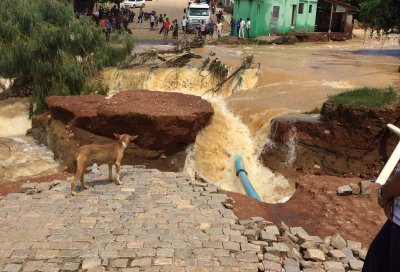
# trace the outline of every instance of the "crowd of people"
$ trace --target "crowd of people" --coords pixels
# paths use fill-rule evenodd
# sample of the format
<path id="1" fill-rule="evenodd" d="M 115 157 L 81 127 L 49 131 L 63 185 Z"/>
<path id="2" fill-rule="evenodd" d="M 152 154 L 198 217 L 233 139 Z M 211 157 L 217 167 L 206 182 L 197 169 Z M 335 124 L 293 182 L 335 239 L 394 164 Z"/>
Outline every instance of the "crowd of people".
<path id="1" fill-rule="evenodd" d="M 245 31 L 246 33 L 247 38 L 250 38 L 251 23 L 250 18 L 246 18 L 248 19 L 245 21 L 241 18 L 238 20 L 236 22 L 233 16 L 230 22 L 230 36 L 235 36 L 235 33 L 239 39 L 245 38 Z"/>
<path id="2" fill-rule="evenodd" d="M 98 16 L 94 16 L 94 19 L 101 27 L 106 36 L 107 41 L 109 38 L 109 36 L 112 31 L 117 30 L 121 32 L 126 31 L 131 34 L 132 34 L 131 30 L 128 27 L 129 23 L 134 21 L 135 13 L 125 8 L 119 8 L 115 5 L 110 9 L 105 8 L 101 5 L 98 12 Z"/>
<path id="3" fill-rule="evenodd" d="M 127 8 L 118 8 L 115 4 L 111 9 L 107 9 L 102 6 L 99 9 L 98 15 L 95 19 L 102 29 L 108 39 L 111 32 L 117 30 L 121 32 L 125 31 L 132 34 L 132 32 L 128 25 L 135 21 L 135 13 L 131 10 Z M 149 29 L 154 30 L 159 29 L 159 33 L 163 35 L 164 39 L 168 39 L 171 31 L 173 39 L 178 39 L 178 36 L 180 27 L 177 18 L 171 21 L 166 14 L 158 14 L 154 11 L 149 13 L 145 12 L 140 8 L 137 18 L 137 23 L 143 23 L 143 21 L 150 21 Z M 217 38 L 221 39 L 222 35 L 224 18 L 221 10 L 216 13 L 216 23 L 212 18 L 207 25 L 203 19 L 201 22 L 196 28 L 190 30 L 193 31 L 198 31 L 198 33 L 206 38 L 208 34 L 211 39 L 215 38 L 213 33 L 217 32 Z M 229 22 L 230 28 L 230 36 L 237 36 L 239 39 L 250 38 L 251 21 L 248 17 L 246 21 L 241 18 L 236 21 L 233 17 Z M 187 17 L 183 16 L 184 17 L 180 20 L 182 32 L 185 33 L 189 32 L 189 22 Z"/>

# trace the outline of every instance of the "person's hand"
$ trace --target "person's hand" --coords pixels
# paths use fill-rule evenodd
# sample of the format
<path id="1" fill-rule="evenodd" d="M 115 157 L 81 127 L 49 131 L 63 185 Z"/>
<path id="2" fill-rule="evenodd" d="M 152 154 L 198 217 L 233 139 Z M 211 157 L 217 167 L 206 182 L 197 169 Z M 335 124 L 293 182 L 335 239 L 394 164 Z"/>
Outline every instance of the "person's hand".
<path id="1" fill-rule="evenodd" d="M 386 215 L 388 219 L 392 221 L 393 217 L 393 211 L 394 201 L 393 199 L 389 201 L 383 206 L 383 207 L 385 214 Z"/>
<path id="2" fill-rule="evenodd" d="M 393 200 L 391 199 L 389 199 L 385 196 L 384 191 L 384 186 L 382 186 L 379 190 L 381 191 L 380 196 L 378 194 L 378 204 L 379 204 L 381 208 L 385 208 L 385 207 L 389 202 L 393 202 Z"/>

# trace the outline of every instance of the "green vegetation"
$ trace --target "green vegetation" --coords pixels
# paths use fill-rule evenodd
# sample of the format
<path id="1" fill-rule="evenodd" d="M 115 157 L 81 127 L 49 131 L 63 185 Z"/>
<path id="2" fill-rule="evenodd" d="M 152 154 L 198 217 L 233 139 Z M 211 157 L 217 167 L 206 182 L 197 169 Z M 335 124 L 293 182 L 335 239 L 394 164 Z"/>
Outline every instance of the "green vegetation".
<path id="1" fill-rule="evenodd" d="M 397 90 L 391 87 L 385 88 L 374 88 L 364 87 L 358 89 L 352 90 L 338 94 L 339 95 L 330 96 L 328 100 L 329 102 L 338 103 L 349 106 L 354 106 L 369 109 L 388 107 L 395 104 L 400 102 L 399 94 Z"/>
<path id="2" fill-rule="evenodd" d="M 95 78 L 103 67 L 115 65 L 126 58 L 131 52 L 133 48 L 133 37 L 115 32 L 110 35 L 110 42 L 106 41 L 105 36 L 100 27 L 95 25 L 89 17 L 83 16 L 76 18 L 71 5 L 62 0 L 0 0 L 0 18 L 2 18 L 0 26 L 0 76 L 8 78 L 26 78 L 32 84 L 32 93 L 30 107 L 30 115 L 42 112 L 46 107 L 44 101 L 45 97 L 52 95 L 78 95 L 82 93 L 105 92 L 106 88 Z"/>
<path id="3" fill-rule="evenodd" d="M 400 1 L 396 0 L 360 0 L 360 12 L 359 17 L 360 21 L 365 29 L 370 29 L 373 31 L 383 32 L 385 34 L 392 32 L 400 32 Z"/>

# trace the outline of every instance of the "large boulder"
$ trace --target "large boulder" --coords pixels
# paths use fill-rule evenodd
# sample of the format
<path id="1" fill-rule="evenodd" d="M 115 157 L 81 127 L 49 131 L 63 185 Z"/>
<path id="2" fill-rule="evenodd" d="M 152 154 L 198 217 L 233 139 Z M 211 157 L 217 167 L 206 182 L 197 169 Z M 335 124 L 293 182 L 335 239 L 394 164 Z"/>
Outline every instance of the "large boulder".
<path id="1" fill-rule="evenodd" d="M 162 150 L 168 154 L 174 153 L 182 150 L 195 141 L 197 133 L 210 121 L 213 111 L 210 103 L 196 96 L 178 93 L 141 90 L 120 92 L 109 99 L 99 95 L 84 96 L 50 97 L 46 98 L 46 102 L 50 110 L 52 118 L 75 126 L 101 136 L 113 137 L 113 133 L 125 133 L 133 135 L 139 135 L 136 144 L 143 148 L 155 150 Z"/>
<path id="2" fill-rule="evenodd" d="M 49 108 L 51 112 L 52 117 L 57 120 L 74 125 L 78 127 L 86 129 L 90 131 L 97 127 L 97 111 L 101 104 L 105 102 L 106 98 L 101 95 L 83 95 L 79 96 L 54 96 L 46 97 L 45 101 Z"/>
<path id="3" fill-rule="evenodd" d="M 374 110 L 368 110 L 361 108 L 354 108 L 327 102 L 323 106 L 319 115 L 300 115 L 279 117 L 271 121 L 271 138 L 274 143 L 266 146 L 260 158 L 264 164 L 273 170 L 293 175 L 293 171 L 304 173 L 359 176 L 364 177 L 376 177 L 397 143 L 399 139 L 386 128 L 387 123 L 397 124 L 400 113 L 400 107 L 386 108 Z"/>
<path id="4" fill-rule="evenodd" d="M 131 91 L 119 93 L 101 105 L 98 110 L 98 127 L 94 132 L 101 135 L 110 136 L 112 132 L 134 134 L 140 135 L 137 141 L 138 145 L 151 149 L 162 149 L 169 153 L 186 148 L 188 144 L 193 143 L 199 130 L 207 124 L 213 114 L 213 110 L 209 102 L 196 96 L 170 92 L 160 92 L 140 90 L 141 91 Z"/>

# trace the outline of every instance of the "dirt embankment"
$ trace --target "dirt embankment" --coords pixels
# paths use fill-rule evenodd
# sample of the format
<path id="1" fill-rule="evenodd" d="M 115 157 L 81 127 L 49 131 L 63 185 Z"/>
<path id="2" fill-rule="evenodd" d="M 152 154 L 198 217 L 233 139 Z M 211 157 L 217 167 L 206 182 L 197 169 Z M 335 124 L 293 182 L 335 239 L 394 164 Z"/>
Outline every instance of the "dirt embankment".
<path id="1" fill-rule="evenodd" d="M 280 117 L 271 122 L 271 138 L 274 144 L 266 146 L 260 158 L 266 166 L 289 177 L 301 174 L 323 174 L 348 177 L 355 176 L 366 178 L 373 178 L 377 176 L 398 142 L 398 138 L 385 127 L 388 123 L 399 125 L 400 107 L 396 107 L 373 110 L 368 110 L 360 108 L 352 108 L 341 105 L 326 102 L 323 106 L 319 116 L 303 115 L 292 117 L 288 116 Z"/>
<path id="2" fill-rule="evenodd" d="M 329 236 L 339 233 L 346 239 L 362 242 L 363 246 L 368 247 L 374 237 L 386 220 L 384 213 L 377 203 L 376 194 L 378 184 L 371 184 L 371 197 L 362 197 L 353 195 L 347 196 L 337 196 L 336 191 L 337 187 L 341 185 L 358 182 L 359 178 L 344 178 L 328 176 L 314 176 L 303 176 L 298 182 L 298 186 L 296 191 L 292 198 L 286 203 L 278 204 L 270 204 L 258 202 L 258 201 L 241 194 L 230 192 L 225 192 L 235 200 L 234 209 L 234 213 L 241 219 L 246 219 L 255 216 L 260 216 L 275 223 L 282 221 L 286 223 L 290 226 L 301 226 L 311 234 L 323 237 Z"/>

